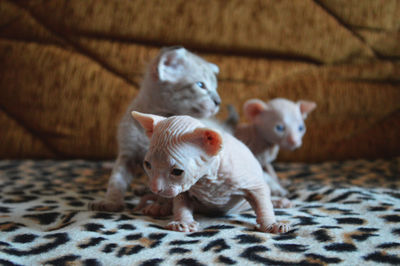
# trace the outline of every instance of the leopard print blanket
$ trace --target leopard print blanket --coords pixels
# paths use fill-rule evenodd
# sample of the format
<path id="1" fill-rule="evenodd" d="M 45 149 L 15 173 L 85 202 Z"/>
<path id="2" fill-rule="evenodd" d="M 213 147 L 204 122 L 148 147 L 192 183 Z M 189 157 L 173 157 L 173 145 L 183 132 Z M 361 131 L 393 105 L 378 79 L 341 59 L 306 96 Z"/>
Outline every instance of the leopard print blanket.
<path id="1" fill-rule="evenodd" d="M 111 167 L 111 162 L 67 161 L 0 161 L 0 265 L 7 265 L 234 265 L 327 265 L 357 265 L 400 264 L 400 157 L 389 160 L 334 162 L 316 164 L 275 164 L 279 177 L 290 181 L 289 192 L 295 207 L 288 209 L 276 209 L 277 219 L 291 222 L 292 228 L 288 233 L 277 235 L 258 232 L 254 229 L 255 217 L 252 211 L 221 217 L 196 217 L 202 226 L 199 232 L 185 234 L 164 229 L 170 218 L 154 219 L 132 211 L 139 198 L 133 193 L 140 190 L 145 179 L 136 180 L 126 198 L 127 208 L 124 212 L 114 213 L 90 211 L 87 206 L 89 202 L 103 198 Z"/>

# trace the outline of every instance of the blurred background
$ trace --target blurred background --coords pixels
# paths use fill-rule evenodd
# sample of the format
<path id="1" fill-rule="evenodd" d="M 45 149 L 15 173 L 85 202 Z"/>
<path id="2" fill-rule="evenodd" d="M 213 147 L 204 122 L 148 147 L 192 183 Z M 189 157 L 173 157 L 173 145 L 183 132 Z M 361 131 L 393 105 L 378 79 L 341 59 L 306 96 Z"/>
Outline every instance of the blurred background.
<path id="1" fill-rule="evenodd" d="M 229 1 L 179 0 L 135 0 L 97 1 L 93 0 L 23 1 L 1 0 L 0 5 L 0 159 L 26 158 L 87 159 L 114 159 L 117 151 L 115 134 L 118 122 L 130 102 L 138 91 L 146 64 L 156 56 L 162 46 L 181 45 L 220 66 L 219 91 L 224 105 L 232 103 L 241 114 L 243 102 L 250 98 L 259 98 L 265 101 L 277 97 L 284 97 L 296 101 L 302 99 L 314 101 L 319 105 L 306 121 L 307 131 L 301 148 L 293 152 L 281 152 L 278 160 L 313 162 L 359 158 L 388 158 L 400 155 L 400 0 L 375 1 L 371 0 L 280 0 L 233 0 Z M 218 117 L 224 119 L 228 113 L 223 107 Z"/>

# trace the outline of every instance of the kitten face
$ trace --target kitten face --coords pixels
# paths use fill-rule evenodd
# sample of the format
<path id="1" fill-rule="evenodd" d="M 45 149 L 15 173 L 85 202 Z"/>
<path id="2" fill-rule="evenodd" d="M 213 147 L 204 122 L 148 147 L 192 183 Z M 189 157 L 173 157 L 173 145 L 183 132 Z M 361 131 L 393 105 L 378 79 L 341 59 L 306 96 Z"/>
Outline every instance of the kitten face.
<path id="1" fill-rule="evenodd" d="M 212 64 L 182 48 L 178 49 L 168 50 L 161 55 L 158 67 L 159 81 L 161 84 L 162 89 L 159 93 L 160 103 L 170 114 L 177 115 L 188 115 L 199 118 L 204 118 L 212 116 L 218 112 L 221 101 L 217 91 L 217 80 L 216 75 L 219 70 L 217 66 Z"/>
<path id="2" fill-rule="evenodd" d="M 150 140 L 150 146 L 148 151 L 145 156 L 143 166 L 149 178 L 149 186 L 152 192 L 166 198 L 174 197 L 183 192 L 187 191 L 202 177 L 206 175 L 216 176 L 217 167 L 214 165 L 216 162 L 216 156 L 221 148 L 222 143 L 222 139 L 218 132 L 204 128 L 200 122 L 188 116 L 175 116 L 167 118 L 153 115 L 143 114 L 136 112 L 131 113 L 137 121 L 141 124 Z"/>
<path id="3" fill-rule="evenodd" d="M 202 176 L 202 172 L 204 172 L 204 162 L 201 161 L 199 152 L 193 146 L 182 144 L 180 149 L 186 151 L 183 153 L 179 152 L 177 153 L 170 149 L 162 149 L 162 150 L 155 148 L 149 150 L 144 160 L 144 168 L 149 178 L 149 186 L 152 192 L 166 198 L 174 197 L 181 193 L 190 189 L 197 181 Z"/>
<path id="4" fill-rule="evenodd" d="M 277 144 L 282 148 L 292 150 L 299 148 L 302 144 L 302 138 L 306 131 L 306 127 L 304 121 L 308 113 L 312 111 L 315 107 L 315 103 L 303 101 L 300 101 L 296 103 L 285 99 L 274 99 L 267 103 L 261 112 L 255 117 L 254 122 L 262 136 L 270 143 Z M 304 104 L 308 106 L 304 108 Z"/>
<path id="5" fill-rule="evenodd" d="M 293 150 L 301 146 L 302 142 L 302 138 L 305 133 L 306 129 L 302 118 L 299 110 L 297 111 L 294 107 L 290 112 L 286 109 L 279 109 L 281 108 L 267 111 L 261 113 L 257 121 L 259 126 L 258 128 L 267 139 L 271 142 L 278 145 L 282 148 L 286 149 Z"/>

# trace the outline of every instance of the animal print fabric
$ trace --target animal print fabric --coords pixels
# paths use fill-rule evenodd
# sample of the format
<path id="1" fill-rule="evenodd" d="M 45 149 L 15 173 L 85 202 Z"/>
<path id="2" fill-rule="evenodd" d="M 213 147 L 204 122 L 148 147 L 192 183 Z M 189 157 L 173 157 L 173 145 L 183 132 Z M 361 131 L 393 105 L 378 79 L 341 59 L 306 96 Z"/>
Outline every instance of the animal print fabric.
<path id="1" fill-rule="evenodd" d="M 145 177 L 134 182 L 126 197 L 127 209 L 119 213 L 95 212 L 87 209 L 88 202 L 103 198 L 111 168 L 110 162 L 68 161 L 0 161 L 0 265 L 260 265 L 359 265 L 400 264 L 400 159 L 389 160 L 332 162 L 317 164 L 275 164 L 279 176 L 292 182 L 289 187 L 290 197 L 295 206 L 290 209 L 276 209 L 277 219 L 291 222 L 292 228 L 287 234 L 275 235 L 254 231 L 255 216 L 252 211 L 221 217 L 196 216 L 202 227 L 199 232 L 184 234 L 163 229 L 171 217 L 154 219 L 132 211 L 139 198 L 134 191 L 140 191 L 145 181 Z"/>

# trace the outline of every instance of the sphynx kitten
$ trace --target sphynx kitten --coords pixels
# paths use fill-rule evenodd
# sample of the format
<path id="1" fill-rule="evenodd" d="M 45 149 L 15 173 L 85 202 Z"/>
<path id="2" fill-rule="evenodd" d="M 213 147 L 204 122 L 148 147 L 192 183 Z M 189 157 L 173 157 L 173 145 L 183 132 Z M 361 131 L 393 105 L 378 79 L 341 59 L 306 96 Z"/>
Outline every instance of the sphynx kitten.
<path id="1" fill-rule="evenodd" d="M 106 196 L 104 200 L 90 203 L 89 208 L 94 210 L 109 211 L 119 211 L 124 209 L 124 195 L 133 177 L 141 175 L 143 171 L 142 164 L 144 156 L 148 148 L 149 141 L 140 125 L 130 116 L 133 110 L 166 116 L 183 114 L 201 118 L 210 117 L 218 112 L 221 100 L 217 92 L 217 75 L 220 69 L 214 64 L 210 63 L 198 56 L 181 47 L 171 47 L 162 49 L 158 56 L 150 63 L 145 74 L 139 93 L 129 106 L 119 125 L 118 132 L 118 140 L 119 148 L 118 155 L 109 180 Z"/>
<path id="2" fill-rule="evenodd" d="M 286 189 L 282 187 L 271 163 L 276 159 L 280 148 L 291 150 L 301 147 L 302 142 L 302 138 L 305 133 L 306 129 L 304 121 L 309 113 L 316 108 L 316 103 L 302 100 L 295 102 L 281 98 L 276 98 L 266 103 L 258 99 L 253 99 L 246 101 L 243 108 L 245 116 L 249 122 L 248 124 L 240 124 L 236 127 L 234 135 L 248 146 L 260 163 L 266 173 L 265 178 L 271 189 L 271 193 L 274 195 L 284 196 L 288 193 Z"/>
<path id="3" fill-rule="evenodd" d="M 166 227 L 171 230 L 185 232 L 193 232 L 199 230 L 199 224 L 193 219 L 193 211 L 212 215 L 236 212 L 253 208 L 257 217 L 258 229 L 263 232 L 281 233 L 289 231 L 289 225 L 276 221 L 270 195 L 270 190 L 263 178 L 262 168 L 252 153 L 245 145 L 230 134 L 225 132 L 219 132 L 214 129 L 207 128 L 198 120 L 189 116 L 174 116 L 167 118 L 161 116 L 132 112 L 133 117 L 142 125 L 150 139 L 150 146 L 144 160 L 144 168 L 149 178 L 149 187 L 154 194 L 168 199 L 172 198 L 173 220 Z"/>

